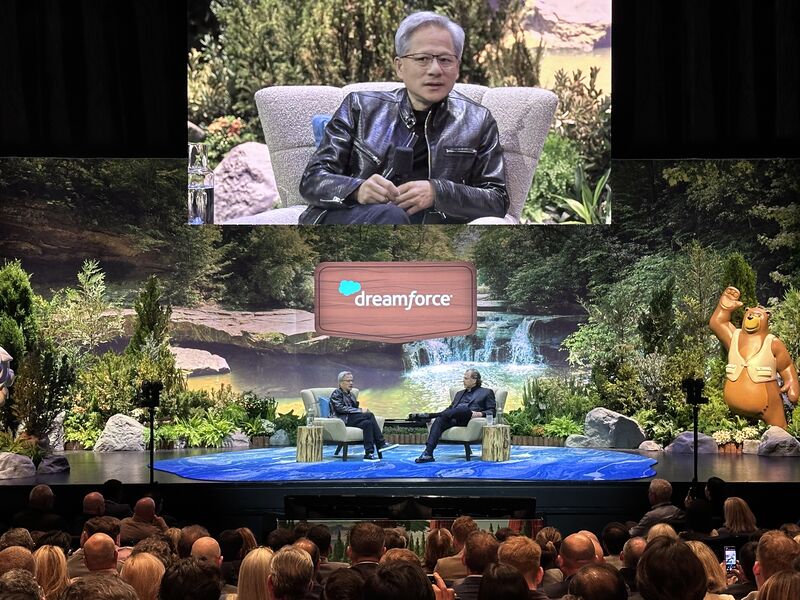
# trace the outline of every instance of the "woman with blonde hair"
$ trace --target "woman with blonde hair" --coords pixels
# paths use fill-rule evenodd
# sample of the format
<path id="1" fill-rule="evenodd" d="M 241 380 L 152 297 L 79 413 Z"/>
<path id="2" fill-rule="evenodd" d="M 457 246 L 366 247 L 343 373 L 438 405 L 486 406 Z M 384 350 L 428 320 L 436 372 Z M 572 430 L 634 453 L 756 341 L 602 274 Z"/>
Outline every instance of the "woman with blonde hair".
<path id="1" fill-rule="evenodd" d="M 742 498 L 736 497 L 729 497 L 724 504 L 724 526 L 719 529 L 719 535 L 749 535 L 757 530 L 756 518 L 746 502 Z"/>
<path id="2" fill-rule="evenodd" d="M 155 556 L 146 552 L 142 552 L 131 556 L 125 561 L 120 575 L 121 579 L 130 585 L 136 590 L 139 600 L 157 600 L 161 581 L 165 571 L 165 567 L 161 560 Z"/>
<path id="3" fill-rule="evenodd" d="M 698 541 L 687 541 L 686 543 L 701 562 L 707 579 L 707 591 L 704 600 L 734 600 L 734 596 L 727 594 L 719 594 L 727 585 L 725 569 L 718 561 L 712 550 L 705 543 Z"/>
<path id="4" fill-rule="evenodd" d="M 68 572 L 66 559 L 64 553 L 61 548 L 51 545 L 43 545 L 33 553 L 35 577 L 46 598 L 50 598 L 57 599 L 69 584 Z"/>
<path id="5" fill-rule="evenodd" d="M 430 530 L 426 538 L 424 558 L 424 568 L 427 575 L 433 573 L 438 560 L 453 555 L 453 535 L 447 528 L 435 528 Z"/>
<path id="6" fill-rule="evenodd" d="M 650 528 L 647 534 L 646 539 L 648 543 L 657 537 L 661 536 L 665 536 L 671 539 L 679 539 L 678 534 L 672 526 L 666 523 L 657 523 Z"/>
<path id="7" fill-rule="evenodd" d="M 800 598 L 800 572 L 791 570 L 784 570 L 776 573 L 769 577 L 764 584 L 758 591 L 758 600 L 783 600 Z"/>
<path id="8" fill-rule="evenodd" d="M 270 600 L 267 583 L 273 551 L 266 547 L 260 547 L 252 550 L 243 559 L 239 572 L 237 594 L 229 594 L 225 600 Z"/>

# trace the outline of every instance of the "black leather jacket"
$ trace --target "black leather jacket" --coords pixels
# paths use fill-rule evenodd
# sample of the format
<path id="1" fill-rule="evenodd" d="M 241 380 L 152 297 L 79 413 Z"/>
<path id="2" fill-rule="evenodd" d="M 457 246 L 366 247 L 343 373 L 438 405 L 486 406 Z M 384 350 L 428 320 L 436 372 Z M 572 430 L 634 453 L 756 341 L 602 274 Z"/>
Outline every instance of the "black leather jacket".
<path id="1" fill-rule="evenodd" d="M 321 143 L 305 170 L 300 185 L 300 193 L 310 206 L 300 217 L 300 224 L 319 223 L 328 210 L 345 209 L 355 205 L 355 198 L 347 198 L 370 176 L 377 172 L 391 181 L 394 146 L 413 148 L 417 138 L 413 130 L 416 119 L 404 88 L 389 92 L 353 92 L 347 96 L 327 126 Z M 489 110 L 452 90 L 448 97 L 435 112 L 426 126 L 429 151 L 429 174 L 435 190 L 434 206 L 426 216 L 426 222 L 463 223 L 484 216 L 504 217 L 510 203 L 506 191 L 503 155 L 496 123 Z"/>
<path id="2" fill-rule="evenodd" d="M 343 420 L 346 425 L 349 415 L 355 413 L 361 413 L 358 402 L 352 393 L 346 393 L 340 388 L 336 388 L 331 394 L 330 399 L 331 407 L 333 415 Z"/>

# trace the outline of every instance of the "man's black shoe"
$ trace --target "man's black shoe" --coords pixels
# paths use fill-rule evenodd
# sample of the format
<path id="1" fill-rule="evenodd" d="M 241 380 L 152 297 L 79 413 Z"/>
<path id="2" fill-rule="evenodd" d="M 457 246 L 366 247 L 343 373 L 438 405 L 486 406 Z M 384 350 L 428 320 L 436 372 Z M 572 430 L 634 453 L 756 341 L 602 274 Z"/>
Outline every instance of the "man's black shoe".
<path id="1" fill-rule="evenodd" d="M 422 453 L 416 460 L 415 458 L 415 463 L 420 464 L 424 463 L 435 462 L 435 458 L 431 455 L 426 453 Z"/>
<path id="2" fill-rule="evenodd" d="M 368 453 L 364 455 L 363 460 L 366 461 L 370 461 L 377 462 L 381 460 L 380 458 L 372 453 Z"/>

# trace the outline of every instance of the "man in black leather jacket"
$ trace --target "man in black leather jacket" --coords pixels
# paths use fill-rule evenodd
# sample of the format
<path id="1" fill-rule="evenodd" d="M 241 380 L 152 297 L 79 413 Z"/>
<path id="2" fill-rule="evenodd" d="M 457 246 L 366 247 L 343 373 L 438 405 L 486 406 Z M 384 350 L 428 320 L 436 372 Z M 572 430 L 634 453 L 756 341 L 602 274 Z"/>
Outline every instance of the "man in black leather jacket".
<path id="1" fill-rule="evenodd" d="M 364 459 L 370 461 L 379 460 L 374 453 L 376 447 L 379 452 L 397 447 L 397 444 L 389 445 L 385 440 L 374 415 L 367 409 L 360 408 L 358 401 L 351 392 L 354 380 L 352 372 L 344 371 L 338 374 L 338 387 L 331 393 L 330 400 L 332 412 L 335 416 L 342 419 L 346 426 L 362 428 L 365 452 Z"/>
<path id="2" fill-rule="evenodd" d="M 465 223 L 484 216 L 504 217 L 509 205 L 505 182 L 503 153 L 495 120 L 487 109 L 453 90 L 464 42 L 464 32 L 457 24 L 434 12 L 413 13 L 403 21 L 397 31 L 395 69 L 406 87 L 390 92 L 355 92 L 348 95 L 326 127 L 322 142 L 308 164 L 300 184 L 300 193 L 310 206 L 300 217 L 300 224 L 390 223 Z"/>

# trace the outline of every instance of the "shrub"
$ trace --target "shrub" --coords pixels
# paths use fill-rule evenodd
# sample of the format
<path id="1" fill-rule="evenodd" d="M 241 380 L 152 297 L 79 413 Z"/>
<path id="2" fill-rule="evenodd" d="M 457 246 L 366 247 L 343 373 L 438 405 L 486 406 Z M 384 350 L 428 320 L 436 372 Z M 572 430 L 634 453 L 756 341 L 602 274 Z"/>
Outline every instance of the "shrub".
<path id="1" fill-rule="evenodd" d="M 559 417 L 555 417 L 552 421 L 544 425 L 544 432 L 547 437 L 561 437 L 565 438 L 573 434 L 582 434 L 584 430 L 583 425 L 577 422 L 571 418 L 566 416 Z"/>
<path id="2" fill-rule="evenodd" d="M 20 327 L 25 341 L 25 347 L 29 348 L 35 336 L 37 328 L 35 318 L 36 297 L 31 286 L 29 274 L 22 268 L 19 260 L 5 263 L 0 269 L 0 315 L 6 315 Z M 14 357 L 18 360 L 22 358 L 22 352 Z"/>
<path id="3" fill-rule="evenodd" d="M 552 130 L 547 136 L 539 160 L 534 178 L 523 211 L 523 217 L 534 222 L 542 222 L 548 217 L 548 213 L 556 212 L 554 205 L 554 197 L 567 194 L 574 179 L 575 166 L 581 161 L 578 144 Z"/>
<path id="4" fill-rule="evenodd" d="M 256 135 L 246 130 L 246 124 L 241 118 L 233 116 L 222 116 L 213 120 L 208 126 L 206 130 L 207 135 L 204 141 L 207 145 L 209 166 L 213 169 L 233 147 L 248 141 L 254 141 L 258 139 Z"/>

